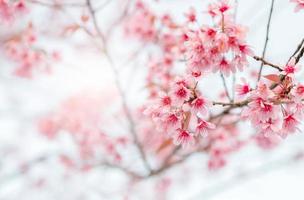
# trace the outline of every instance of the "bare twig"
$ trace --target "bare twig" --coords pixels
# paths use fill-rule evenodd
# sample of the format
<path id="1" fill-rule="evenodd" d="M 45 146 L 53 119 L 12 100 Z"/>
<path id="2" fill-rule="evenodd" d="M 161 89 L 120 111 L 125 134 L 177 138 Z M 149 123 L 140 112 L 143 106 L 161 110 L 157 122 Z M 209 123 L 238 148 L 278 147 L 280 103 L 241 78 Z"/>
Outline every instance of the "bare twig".
<path id="1" fill-rule="evenodd" d="M 301 50 L 299 50 L 299 54 L 297 55 L 295 59 L 295 63 L 297 64 L 303 56 L 304 52 L 304 47 L 303 45 Z"/>
<path id="2" fill-rule="evenodd" d="M 100 163 L 99 163 L 95 166 L 103 166 L 112 168 L 117 169 L 123 172 L 133 178 L 138 179 L 142 179 L 146 177 L 144 176 L 143 176 L 137 173 L 132 171 L 127 168 L 120 165 L 116 165 L 108 162 L 102 162 Z"/>
<path id="3" fill-rule="evenodd" d="M 122 14 L 118 17 L 118 19 L 114 21 L 114 22 L 110 27 L 107 32 L 107 35 L 111 35 L 115 27 L 116 27 L 121 23 L 122 23 L 127 16 L 129 11 L 130 5 L 131 7 L 132 0 L 126 0 L 126 4 L 123 11 L 122 10 Z"/>
<path id="4" fill-rule="evenodd" d="M 229 93 L 228 87 L 224 76 L 222 72 L 221 75 L 220 73 L 221 78 L 225 91 L 226 95 L 231 103 L 232 101 L 233 103 L 233 100 Z"/>
<path id="5" fill-rule="evenodd" d="M 272 67 L 276 69 L 281 72 L 282 71 L 284 70 L 279 66 L 271 63 L 265 60 L 264 58 L 256 56 L 253 56 L 254 59 L 258 61 L 262 61 L 260 62 L 264 65 L 267 65 Z"/>
<path id="6" fill-rule="evenodd" d="M 147 160 L 146 155 L 142 147 L 138 138 L 138 135 L 135 127 L 135 123 L 131 113 L 127 104 L 126 96 L 122 88 L 121 84 L 119 80 L 118 72 L 111 57 L 110 56 L 107 47 L 107 43 L 105 35 L 102 32 L 98 24 L 95 11 L 93 8 L 90 0 L 87 0 L 87 5 L 93 19 L 93 23 L 98 35 L 101 39 L 103 43 L 104 53 L 110 64 L 111 69 L 113 72 L 115 79 L 116 86 L 120 95 L 122 101 L 122 105 L 130 126 L 130 131 L 132 135 L 135 144 L 139 152 L 141 158 L 145 167 L 149 172 L 150 174 L 151 168 Z"/>
<path id="7" fill-rule="evenodd" d="M 304 38 L 303 38 L 299 45 L 297 47 L 293 54 L 289 57 L 291 58 L 289 58 L 287 64 L 298 52 L 298 50 L 299 52 L 304 43 Z"/>
<path id="8" fill-rule="evenodd" d="M 2 185 L 6 183 L 6 182 L 19 177 L 19 176 L 24 174 L 29 171 L 38 164 L 45 162 L 48 159 L 53 155 L 51 154 L 45 154 L 47 155 L 43 155 L 36 158 L 23 164 L 23 167 L 22 167 L 17 171 L 11 174 L 7 175 L 6 176 L 1 178 L 0 185 Z"/>
<path id="9" fill-rule="evenodd" d="M 221 102 L 214 102 L 211 104 L 215 105 L 228 106 L 235 108 L 240 107 L 247 105 L 250 101 L 249 98 L 248 100 L 246 100 L 238 102 L 231 102 L 227 103 Z"/>
<path id="10" fill-rule="evenodd" d="M 292 55 L 287 62 L 288 63 L 291 59 L 291 58 L 295 57 L 295 64 L 297 64 L 303 56 L 304 52 L 304 39 L 302 39 L 302 40 L 295 51 Z M 275 83 L 272 85 L 271 85 L 270 89 L 274 89 L 280 84 L 284 81 L 287 76 L 285 75 L 281 75 L 280 77 L 280 81 L 279 83 Z M 298 54 L 296 57 L 297 52 Z"/>
<path id="11" fill-rule="evenodd" d="M 275 0 L 272 0 L 269 14 L 267 25 L 266 32 L 266 36 L 263 50 L 262 55 L 262 59 L 266 58 L 265 57 L 266 52 L 269 38 L 269 34 L 271 21 L 273 11 L 274 3 Z M 264 64 L 262 61 L 259 71 L 258 76 L 258 81 L 259 81 L 261 77 Z"/>

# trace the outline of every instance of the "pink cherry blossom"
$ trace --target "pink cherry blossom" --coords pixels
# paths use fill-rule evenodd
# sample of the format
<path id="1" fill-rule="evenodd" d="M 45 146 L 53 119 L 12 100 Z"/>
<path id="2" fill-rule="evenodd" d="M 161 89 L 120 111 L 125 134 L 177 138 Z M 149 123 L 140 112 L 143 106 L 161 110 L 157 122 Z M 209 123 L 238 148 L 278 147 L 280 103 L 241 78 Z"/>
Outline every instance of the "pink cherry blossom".
<path id="1" fill-rule="evenodd" d="M 128 188 L 118 188 L 125 193 L 117 198 L 128 199 L 138 198 L 165 199 L 171 195 L 165 194 L 177 186 L 176 181 L 186 179 L 191 180 L 192 173 L 186 173 L 192 169 L 192 165 L 183 164 L 194 154 L 199 156 L 192 159 L 202 167 L 206 164 L 209 170 L 219 170 L 229 164 L 232 156 L 248 145 L 255 145 L 264 149 L 273 149 L 281 143 L 289 143 L 284 138 L 291 137 L 300 130 L 304 115 L 304 87 L 301 79 L 300 64 L 303 60 L 303 42 L 291 49 L 277 48 L 282 59 L 273 55 L 271 44 L 256 40 L 255 36 L 256 28 L 244 19 L 238 19 L 238 7 L 244 4 L 233 1 L 223 0 L 215 0 L 205 7 L 196 6 L 194 2 L 184 1 L 185 8 L 175 9 L 174 5 L 183 4 L 183 0 L 172 4 L 161 0 L 144 1 L 144 0 L 99 3 L 93 0 L 74 2 L 48 1 L 0 0 L 0 19 L 5 29 L 0 35 L 4 63 L 3 72 L 10 71 L 18 77 L 34 79 L 43 72 L 55 77 L 40 76 L 38 80 L 22 80 L 22 86 L 40 83 L 44 93 L 51 80 L 57 82 L 56 76 L 67 65 L 84 64 L 85 72 L 92 70 L 89 62 L 92 57 L 97 66 L 107 66 L 98 79 L 105 89 L 101 91 L 86 92 L 66 97 L 58 106 L 49 106 L 47 111 L 36 119 L 38 132 L 53 143 L 59 142 L 56 146 L 56 157 L 58 162 L 67 168 L 66 173 L 71 176 L 77 173 L 84 177 L 90 170 L 98 168 L 98 174 L 105 168 L 112 170 L 116 176 L 122 174 L 124 183 Z M 268 18 L 269 24 L 261 24 L 261 27 L 268 27 L 266 37 L 272 38 L 280 32 L 271 31 L 276 18 Z M 71 92 L 87 84 L 88 74 L 84 73 L 78 78 L 84 78 L 86 83 L 72 84 Z M 297 10 L 302 8 L 302 0 L 292 0 L 297 6 Z M 71 65 L 68 75 L 73 76 L 77 67 Z M 51 48 L 62 44 L 62 52 Z M 32 94 L 25 87 L 24 93 L 26 98 Z M 29 165 L 24 165 L 23 173 L 30 171 Z M 76 55 L 87 56 L 83 63 Z M 52 70 L 57 61 L 61 63 L 56 70 Z M 169 170 L 184 170 L 183 173 L 174 173 Z M 4 80 L 10 78 L 10 74 L 4 74 Z M 284 33 L 283 19 L 280 33 Z M 275 63 L 285 63 L 290 59 L 284 66 Z M 34 110 L 41 108 L 38 103 Z M 264 45 L 266 49 L 256 49 Z M 12 159 L 8 154 L 5 159 Z M 300 17 L 295 15 L 293 21 Z M 105 82 L 109 78 L 114 81 Z M 147 193 L 151 188 L 155 190 Z"/>
<path id="2" fill-rule="evenodd" d="M 242 80 L 241 78 L 242 84 L 237 84 L 236 87 L 236 91 L 238 95 L 242 97 L 249 93 L 251 91 L 251 87 L 250 86 L 243 77 Z"/>
<path id="3" fill-rule="evenodd" d="M 272 135 L 279 134 L 279 132 L 281 128 L 281 121 L 280 119 L 270 118 L 264 121 L 260 121 L 258 126 L 260 130 L 259 131 L 261 135 L 262 133 L 265 137 L 269 137 L 267 136 Z"/>
<path id="4" fill-rule="evenodd" d="M 186 86 L 184 82 L 179 82 L 174 85 L 172 90 L 170 94 L 171 95 L 173 99 L 172 100 L 178 105 L 180 105 L 184 103 L 185 101 L 189 100 L 190 96 L 190 92 L 188 88 Z"/>
<path id="5" fill-rule="evenodd" d="M 204 120 L 200 119 L 199 118 L 198 124 L 196 128 L 196 132 L 198 132 L 201 136 L 206 137 L 209 131 L 210 131 L 216 128 L 217 127 L 213 124 Z"/>
<path id="6" fill-rule="evenodd" d="M 154 19 L 155 17 L 149 9 L 140 1 L 138 1 L 136 5 L 136 10 L 135 10 L 133 15 L 128 19 L 125 25 L 125 30 L 126 34 L 132 37 L 138 38 L 146 41 L 150 41 L 154 39 L 155 37 L 156 31 L 154 25 Z"/>
<path id="7" fill-rule="evenodd" d="M 196 13 L 194 8 L 192 7 L 191 7 L 188 12 L 188 13 L 185 14 L 186 18 L 187 16 L 188 22 L 195 22 L 197 20 L 196 17 Z"/>
<path id="8" fill-rule="evenodd" d="M 173 138 L 174 138 L 174 144 L 178 145 L 182 145 L 183 148 L 186 148 L 191 146 L 194 145 L 195 141 L 192 133 L 189 133 L 188 131 L 181 129 L 180 128 L 176 134 Z"/>
<path id="9" fill-rule="evenodd" d="M 285 117 L 284 115 L 283 124 L 282 130 L 281 132 L 281 136 L 285 138 L 289 133 L 293 133 L 297 131 L 298 129 L 299 121 L 294 114 L 286 113 Z"/>
<path id="10" fill-rule="evenodd" d="M 281 140 L 280 140 L 279 136 L 274 134 L 268 135 L 267 134 L 267 138 L 265 135 L 262 134 L 258 134 L 254 136 L 254 140 L 257 144 L 260 147 L 267 150 L 270 149 L 272 149 L 278 146 Z"/>
<path id="11" fill-rule="evenodd" d="M 181 120 L 179 116 L 177 114 L 171 113 L 167 113 L 162 117 L 163 125 L 162 127 L 165 128 L 166 132 L 167 130 L 169 134 L 170 134 L 177 129 L 180 128 L 181 124 Z"/>
<path id="12" fill-rule="evenodd" d="M 210 103 L 203 97 L 198 97 L 193 101 L 192 101 L 191 105 L 194 112 L 198 112 L 202 114 L 202 115 L 206 115 L 208 112 L 208 108 L 210 105 Z"/>
<path id="13" fill-rule="evenodd" d="M 283 69 L 286 75 L 294 74 L 295 72 L 299 70 L 298 67 L 299 66 L 295 64 L 296 60 L 295 62 L 295 58 L 292 58 L 284 68 L 285 69 Z"/>

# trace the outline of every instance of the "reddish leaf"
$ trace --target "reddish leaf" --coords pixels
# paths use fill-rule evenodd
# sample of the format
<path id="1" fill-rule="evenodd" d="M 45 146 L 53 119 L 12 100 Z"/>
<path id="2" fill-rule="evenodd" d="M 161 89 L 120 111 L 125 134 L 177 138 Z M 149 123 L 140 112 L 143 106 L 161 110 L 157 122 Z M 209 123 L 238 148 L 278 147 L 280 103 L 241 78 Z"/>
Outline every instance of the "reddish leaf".
<path id="1" fill-rule="evenodd" d="M 277 83 L 280 82 L 280 78 L 279 75 L 273 74 L 268 74 L 270 75 L 266 75 L 263 77 L 269 80 Z"/>
<path id="2" fill-rule="evenodd" d="M 155 151 L 158 153 L 159 153 L 164 149 L 172 144 L 172 139 L 170 138 L 166 140 L 159 146 L 159 148 Z"/>

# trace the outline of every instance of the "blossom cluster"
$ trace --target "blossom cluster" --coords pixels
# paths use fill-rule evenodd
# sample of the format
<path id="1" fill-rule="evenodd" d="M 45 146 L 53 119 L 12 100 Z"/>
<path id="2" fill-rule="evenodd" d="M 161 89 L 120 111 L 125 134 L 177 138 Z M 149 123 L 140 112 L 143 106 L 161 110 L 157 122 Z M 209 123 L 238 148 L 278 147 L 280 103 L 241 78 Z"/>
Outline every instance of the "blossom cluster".
<path id="1" fill-rule="evenodd" d="M 299 129 L 300 122 L 303 118 L 303 111 L 304 86 L 298 83 L 294 83 L 293 74 L 300 67 L 295 62 L 293 57 L 284 68 L 282 73 L 279 75 L 268 75 L 268 79 L 270 79 L 273 86 L 260 81 L 256 89 L 247 93 L 249 101 L 248 105 L 249 106 L 243 109 L 243 116 L 250 119 L 253 126 L 257 128 L 259 134 L 263 134 L 267 137 L 271 137 L 274 135 L 279 136 L 284 138 L 290 134 L 297 132 Z M 277 83 L 280 86 L 275 87 Z M 249 86 L 243 86 L 247 88 Z"/>
<path id="2" fill-rule="evenodd" d="M 144 41 L 150 41 L 154 39 L 155 39 L 156 34 L 156 30 L 154 28 L 155 18 L 154 14 L 150 11 L 148 7 L 147 7 L 141 2 L 137 2 L 135 6 L 136 11 L 135 12 L 127 21 L 125 27 L 125 33 L 130 36 L 137 38 Z"/>
<path id="3" fill-rule="evenodd" d="M 188 67 L 191 72 L 196 75 L 205 72 L 211 71 L 215 72 L 219 71 L 227 76 L 237 71 L 235 70 L 241 70 L 248 65 L 247 56 L 251 56 L 254 54 L 245 41 L 246 33 L 246 28 L 241 25 L 236 24 L 231 13 L 231 6 L 225 1 L 220 1 L 219 3 L 211 4 L 209 8 L 208 12 L 212 17 L 214 24 L 213 26 L 204 25 L 197 30 L 189 30 L 188 34 L 188 40 L 185 44 L 187 48 L 186 57 Z"/>
<path id="4" fill-rule="evenodd" d="M 147 87 L 150 92 L 150 102 L 145 109 L 144 113 L 151 118 L 160 132 L 173 140 L 174 144 L 186 147 L 192 147 L 199 144 L 203 141 L 208 141 L 208 150 L 214 163 L 224 163 L 224 156 L 216 156 L 214 160 L 211 155 L 220 155 L 211 151 L 211 147 L 219 141 L 223 144 L 222 136 L 211 140 L 219 128 L 224 132 L 226 131 L 221 128 L 228 125 L 221 122 L 227 119 L 231 127 L 237 128 L 234 122 L 241 119 L 234 119 L 234 116 L 223 112 L 219 120 L 210 114 L 214 101 L 209 100 L 201 91 L 199 84 L 205 73 L 216 72 L 228 76 L 242 70 L 248 66 L 248 57 L 254 57 L 253 51 L 246 42 L 246 28 L 235 22 L 233 8 L 228 1 L 222 0 L 209 5 L 207 13 L 212 17 L 213 25 L 200 25 L 195 9 L 191 8 L 189 12 L 185 14 L 186 23 L 176 23 L 169 14 L 159 17 L 153 14 L 154 22 L 149 28 L 155 33 L 153 43 L 160 48 L 163 57 L 150 59 L 148 64 L 149 68 L 147 80 Z M 288 135 L 297 131 L 303 112 L 300 84 L 295 85 L 294 74 L 299 70 L 294 57 L 284 67 L 279 68 L 280 74 L 274 74 L 266 75 L 258 84 L 257 88 L 252 88 L 243 77 L 241 83 L 236 84 L 234 92 L 238 95 L 239 102 L 228 104 L 233 107 L 242 107 L 242 118 L 250 120 L 253 126 L 257 130 L 257 134 L 248 140 L 253 139 L 262 147 L 269 148 L 279 143 L 279 136 L 284 138 Z M 180 60 L 185 61 L 186 68 L 182 69 L 186 73 L 180 74 L 174 69 L 178 68 Z M 239 139 L 237 134 L 230 138 L 235 144 L 242 144 L 247 143 Z M 143 33 L 137 32 L 142 36 L 138 38 L 145 42 Z M 161 24 L 161 30 L 156 24 Z M 232 141 L 226 141 L 230 146 Z M 205 138 L 200 140 L 199 135 Z"/>
<path id="5" fill-rule="evenodd" d="M 48 39 L 57 39 L 73 48 L 63 48 L 63 54 L 73 54 L 69 59 L 90 58 L 98 55 L 104 62 L 102 66 L 111 68 L 113 84 L 104 84 L 104 90 L 89 90 L 67 98 L 58 107 L 37 119 L 37 129 L 48 141 L 60 143 L 56 147 L 57 160 L 72 172 L 91 172 L 94 177 L 104 172 L 99 167 L 111 168 L 123 173 L 106 173 L 116 181 L 116 175 L 124 174 L 122 186 L 129 186 L 122 190 L 114 188 L 115 194 L 119 191 L 127 192 L 123 199 L 137 199 L 131 193 L 137 192 L 156 182 L 155 199 L 167 199 L 166 194 L 174 183 L 181 178 L 180 174 L 190 180 L 190 173 L 165 173 L 169 170 L 190 158 L 201 166 L 205 162 L 209 170 L 218 170 L 227 165 L 230 156 L 246 146 L 253 144 L 265 149 L 271 149 L 278 146 L 285 138 L 300 131 L 304 113 L 304 85 L 296 78 L 300 73 L 300 64 L 304 56 L 304 38 L 294 53 L 290 55 L 287 64 L 278 65 L 271 61 L 269 49 L 267 43 L 272 23 L 273 0 L 269 12 L 265 46 L 262 55 L 253 51 L 254 47 L 249 42 L 246 27 L 238 22 L 236 11 L 241 4 L 233 0 L 211 0 L 209 6 L 203 10 L 199 7 L 180 7 L 184 13 L 175 13 L 156 8 L 162 5 L 168 5 L 166 1 L 157 0 L 151 1 L 146 0 L 126 1 L 121 3 L 101 2 L 97 0 L 90 0 L 75 2 L 62 1 L 20 0 L 0 0 L 0 23 L 15 26 L 1 33 L 1 51 L 11 63 L 16 65 L 14 75 L 25 78 L 34 77 L 37 72 L 49 73 L 53 61 L 60 60 L 61 54 L 49 50 L 43 46 Z M 26 174 L 34 163 L 46 161 L 49 155 L 43 156 L 21 166 L 19 174 Z M 132 80 L 145 80 L 135 85 L 145 89 L 142 94 L 124 80 L 129 73 L 133 75 Z M 40 9 L 41 13 L 36 11 L 33 19 L 27 17 L 20 21 L 18 16 L 26 11 Z M 296 4 L 296 11 L 304 8 L 304 0 L 289 0 Z M 106 14 L 116 6 L 120 8 L 114 11 L 121 16 L 114 16 L 108 19 Z M 44 26 L 44 13 L 48 23 L 50 15 L 56 26 Z M 141 66 L 139 73 L 128 66 L 135 63 Z M 120 37 L 122 33 L 127 38 L 129 46 L 121 42 Z M 76 58 L 74 50 L 79 51 L 81 47 L 80 53 L 86 52 L 81 58 Z M 183 170 L 189 170 L 192 165 L 183 165 Z M 119 62 L 127 56 L 129 62 Z M 44 184 L 45 178 L 36 185 Z M 42 18 L 36 19 L 37 12 Z M 195 2 L 185 2 L 187 6 Z M 105 12 L 106 20 L 101 18 Z M 302 152 L 297 159 L 303 158 Z M 137 76 L 145 74 L 144 78 Z M 62 64 L 69 65 L 70 61 Z M 144 99 L 140 104 L 135 104 Z"/>
<path id="6" fill-rule="evenodd" d="M 186 146 L 194 143 L 194 137 L 200 134 L 202 136 L 206 136 L 209 130 L 215 129 L 215 125 L 207 121 L 206 119 L 208 116 L 208 105 L 210 104 L 208 100 L 196 90 L 197 83 L 195 83 L 193 77 L 188 79 L 179 79 L 175 81 L 170 90 L 168 94 L 164 93 L 160 95 L 158 102 L 145 110 L 146 114 L 150 115 L 157 125 L 159 130 L 164 130 L 168 135 L 173 137 L 175 144 Z"/>
<path id="7" fill-rule="evenodd" d="M 148 102 L 139 109 L 139 116 L 130 111 L 130 117 L 135 117 L 136 124 L 133 131 L 138 132 L 138 142 L 143 145 L 143 151 L 157 153 L 160 163 L 176 148 L 183 147 L 183 152 L 202 151 L 209 155 L 208 167 L 213 170 L 225 166 L 227 157 L 251 141 L 256 141 L 258 145 L 266 149 L 276 146 L 282 138 L 297 131 L 303 115 L 303 86 L 295 81 L 294 75 L 299 69 L 296 59 L 292 58 L 284 67 L 276 67 L 280 73 L 263 76 L 257 87 L 251 87 L 247 80 L 243 79 L 235 85 L 233 93 L 239 94 L 237 99 L 230 98 L 226 87 L 224 93 L 225 100 L 229 99 L 229 102 L 220 102 L 212 100 L 203 90 L 202 79 L 206 78 L 208 73 L 213 73 L 221 76 L 224 80 L 248 67 L 248 57 L 255 57 L 251 48 L 246 41 L 247 30 L 243 25 L 236 23 L 234 16 L 235 8 L 226 0 L 219 0 L 209 5 L 208 9 L 205 13 L 211 18 L 212 24 L 200 24 L 198 13 L 193 7 L 184 15 L 184 21 L 180 22 L 168 13 L 162 14 L 157 14 L 146 4 L 142 1 L 137 1 L 124 22 L 123 30 L 127 37 L 139 40 L 142 44 L 138 52 L 143 53 L 142 48 L 148 46 L 146 86 L 148 93 Z M 96 103 L 77 98 L 64 104 L 63 108 L 41 120 L 40 125 L 41 131 L 50 138 L 56 137 L 62 130 L 70 133 L 75 140 L 83 159 L 87 162 L 93 159 L 100 150 L 99 145 L 106 147 L 102 150 L 116 161 L 121 159 L 117 146 L 117 141 L 124 141 L 128 139 L 111 138 L 100 130 L 99 124 L 102 120 L 99 115 Z M 251 138 L 242 137 L 238 125 L 242 119 L 248 119 L 257 131 Z M 220 105 L 225 108 L 219 112 L 212 112 L 215 105 Z M 71 164 L 71 160 L 63 155 L 62 159 L 66 164 Z M 230 111 L 239 108 L 242 114 Z"/>
<path id="8" fill-rule="evenodd" d="M 69 167 L 90 169 L 89 168 L 97 163 L 95 162 L 105 162 L 105 160 L 98 160 L 100 155 L 104 153 L 106 161 L 119 162 L 123 159 L 118 149 L 125 147 L 129 140 L 123 136 L 109 136 L 105 131 L 100 129 L 100 125 L 103 121 L 102 115 L 100 112 L 103 108 L 103 98 L 93 93 L 87 92 L 84 94 L 76 95 L 66 99 L 58 109 L 58 110 L 43 117 L 39 120 L 38 127 L 40 132 L 47 137 L 52 140 L 59 137 L 63 133 L 68 133 L 73 140 L 79 153 L 79 157 L 75 156 L 71 157 L 62 153 L 61 159 L 63 163 Z"/>
<path id="9" fill-rule="evenodd" d="M 49 52 L 41 48 L 37 44 L 37 35 L 34 27 L 32 23 L 29 23 L 25 30 L 24 30 L 19 34 L 15 35 L 7 40 L 4 44 L 4 49 L 5 55 L 17 65 L 16 69 L 14 69 L 14 74 L 20 77 L 26 78 L 30 78 L 33 76 L 34 72 L 38 72 L 49 73 L 51 70 L 50 66 L 50 62 L 59 60 L 60 58 L 59 53 L 55 51 Z"/>
<path id="10" fill-rule="evenodd" d="M 0 20 L 4 22 L 12 22 L 15 18 L 18 15 L 23 13 L 27 11 L 27 8 L 24 0 L 11 1 L 7 0 L 0 0 Z"/>
<path id="11" fill-rule="evenodd" d="M 253 54 L 249 47 L 245 42 L 245 28 L 234 23 L 230 11 L 231 7 L 225 0 L 218 3 L 212 4 L 208 13 L 212 16 L 212 19 L 216 22 L 214 26 L 210 26 L 204 25 L 203 28 L 191 29 L 191 25 L 196 22 L 197 17 L 193 8 L 186 15 L 187 20 L 186 24 L 179 24 L 173 21 L 169 15 L 163 16 L 158 19 L 162 22 L 162 27 L 166 27 L 169 31 L 159 32 L 158 38 L 158 42 L 165 57 L 162 62 L 150 62 L 147 84 L 151 92 L 150 98 L 152 102 L 144 112 L 152 118 L 159 130 L 165 132 L 167 136 L 172 138 L 175 144 L 180 144 L 184 147 L 189 146 L 195 142 L 199 142 L 197 136 L 201 136 L 206 137 L 208 132 L 213 131 L 217 126 L 210 121 L 209 110 L 211 108 L 212 102 L 202 94 L 198 86 L 202 73 L 221 71 L 224 74 L 236 73 L 235 66 L 240 69 L 247 65 L 247 56 Z M 177 60 L 185 57 L 187 66 L 186 75 L 180 76 L 173 71 Z"/>

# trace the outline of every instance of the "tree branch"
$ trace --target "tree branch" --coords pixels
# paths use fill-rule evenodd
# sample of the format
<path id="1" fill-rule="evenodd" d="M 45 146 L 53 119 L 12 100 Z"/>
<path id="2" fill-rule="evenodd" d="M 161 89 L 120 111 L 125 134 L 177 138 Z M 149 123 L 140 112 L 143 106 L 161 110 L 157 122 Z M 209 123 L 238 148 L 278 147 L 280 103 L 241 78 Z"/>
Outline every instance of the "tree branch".
<path id="1" fill-rule="evenodd" d="M 106 38 L 104 34 L 102 32 L 98 24 L 95 11 L 93 8 L 90 0 L 87 0 L 87 5 L 93 19 L 93 23 L 98 35 L 101 39 L 103 43 L 104 53 L 110 64 L 110 67 L 114 75 L 115 81 L 116 86 L 120 95 L 122 102 L 123 109 L 125 113 L 130 126 L 130 131 L 132 135 L 135 144 L 139 152 L 141 158 L 145 167 L 149 172 L 150 174 L 151 168 L 147 160 L 146 155 L 142 147 L 138 138 L 138 135 L 135 127 L 135 123 L 131 113 L 127 104 L 126 96 L 122 88 L 121 84 L 119 80 L 118 72 L 112 59 L 108 51 Z"/>
<path id="2" fill-rule="evenodd" d="M 226 95 L 231 103 L 232 101 L 233 103 L 233 100 L 229 93 L 228 87 L 224 76 L 223 73 L 220 73 L 221 78 L 225 91 Z"/>
<path id="3" fill-rule="evenodd" d="M 273 11 L 274 3 L 275 0 L 272 0 L 269 14 L 267 25 L 266 32 L 266 36 L 263 50 L 262 55 L 262 59 L 264 59 L 266 52 L 269 38 L 269 34 L 271 21 Z M 262 61 L 259 71 L 258 76 L 258 81 L 259 81 L 261 77 L 264 64 Z"/>
<path id="4" fill-rule="evenodd" d="M 284 70 L 279 66 L 271 63 L 265 60 L 264 58 L 256 56 L 253 56 L 254 59 L 258 61 L 262 61 L 260 62 L 264 65 L 267 65 L 272 67 L 276 69 L 281 72 L 282 71 Z"/>
<path id="5" fill-rule="evenodd" d="M 301 48 L 304 43 L 304 37 L 301 42 L 299 44 L 294 52 L 290 57 L 290 59 L 289 57 L 287 64 L 298 52 L 298 50 L 299 52 Z"/>

